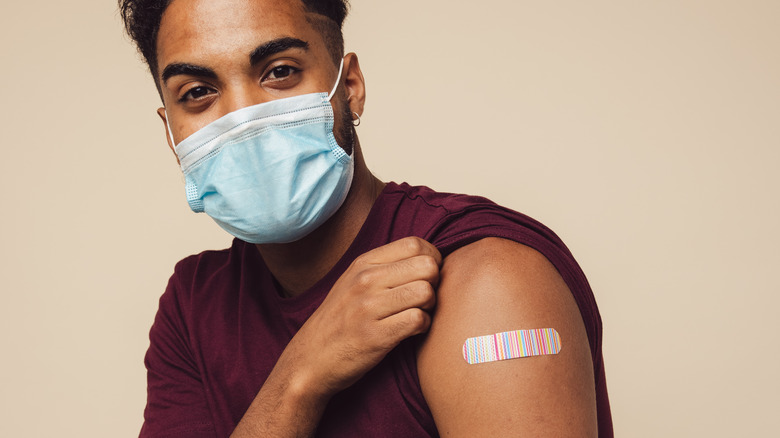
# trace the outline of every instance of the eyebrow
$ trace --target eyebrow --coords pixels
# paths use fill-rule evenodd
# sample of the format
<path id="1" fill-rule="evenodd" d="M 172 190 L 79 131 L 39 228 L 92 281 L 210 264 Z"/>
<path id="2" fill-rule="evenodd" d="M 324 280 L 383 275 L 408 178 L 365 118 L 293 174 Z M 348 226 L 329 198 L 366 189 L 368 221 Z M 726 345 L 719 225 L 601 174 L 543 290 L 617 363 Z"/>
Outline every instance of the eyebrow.
<path id="1" fill-rule="evenodd" d="M 250 55 L 250 65 L 255 66 L 265 58 L 292 48 L 299 48 L 308 51 L 309 47 L 308 42 L 292 37 L 284 37 L 266 42 L 255 48 Z M 202 77 L 212 79 L 216 79 L 217 75 L 212 69 L 205 67 L 187 63 L 174 63 L 166 66 L 161 75 L 162 82 L 165 83 L 172 77 L 178 75 L 186 75 Z"/>
<path id="2" fill-rule="evenodd" d="M 211 69 L 206 67 L 185 63 L 173 63 L 166 66 L 162 73 L 161 78 L 163 83 L 167 83 L 170 78 L 177 75 L 186 75 L 202 77 L 213 79 L 217 79 L 217 74 Z"/>
<path id="3" fill-rule="evenodd" d="M 293 48 L 299 48 L 308 51 L 309 47 L 309 43 L 298 38 L 286 37 L 276 39 L 266 42 L 255 48 L 250 55 L 250 65 L 255 66 L 265 58 L 277 53 Z"/>

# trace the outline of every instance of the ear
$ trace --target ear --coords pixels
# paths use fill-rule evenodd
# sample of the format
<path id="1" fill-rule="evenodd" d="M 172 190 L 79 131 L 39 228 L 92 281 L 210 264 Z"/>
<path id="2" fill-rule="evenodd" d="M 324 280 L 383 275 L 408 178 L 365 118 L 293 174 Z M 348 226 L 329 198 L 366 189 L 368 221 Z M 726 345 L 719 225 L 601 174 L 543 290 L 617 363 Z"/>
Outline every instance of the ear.
<path id="1" fill-rule="evenodd" d="M 350 110 L 356 113 L 360 116 L 363 114 L 365 99 L 365 81 L 359 65 L 358 56 L 354 53 L 348 53 L 344 59 L 344 74 L 345 88 L 350 108 Z"/>
<path id="2" fill-rule="evenodd" d="M 164 126 L 165 132 L 166 133 L 165 137 L 168 144 L 169 148 L 176 158 L 178 164 L 180 164 L 177 154 L 175 152 L 175 145 L 170 141 L 173 137 L 172 133 L 169 130 L 169 124 L 167 120 L 167 115 L 164 107 L 157 108 L 157 113 L 161 120 Z"/>

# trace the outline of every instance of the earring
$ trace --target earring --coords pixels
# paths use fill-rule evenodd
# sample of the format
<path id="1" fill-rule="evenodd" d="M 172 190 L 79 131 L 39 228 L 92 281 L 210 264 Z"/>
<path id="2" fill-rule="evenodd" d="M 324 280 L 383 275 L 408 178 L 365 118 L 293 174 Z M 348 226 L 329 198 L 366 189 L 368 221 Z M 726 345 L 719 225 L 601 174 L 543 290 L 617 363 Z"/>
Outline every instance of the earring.
<path id="1" fill-rule="evenodd" d="M 355 118 L 352 119 L 353 126 L 359 126 L 360 124 L 360 115 L 357 113 L 353 111 L 352 114 L 354 114 Z"/>

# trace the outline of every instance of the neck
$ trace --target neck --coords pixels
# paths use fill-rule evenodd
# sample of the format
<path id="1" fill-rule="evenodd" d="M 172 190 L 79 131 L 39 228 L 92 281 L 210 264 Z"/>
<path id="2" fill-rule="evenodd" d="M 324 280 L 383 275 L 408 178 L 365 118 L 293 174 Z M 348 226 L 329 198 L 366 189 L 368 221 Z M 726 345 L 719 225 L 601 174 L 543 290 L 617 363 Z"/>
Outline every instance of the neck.
<path id="1" fill-rule="evenodd" d="M 282 288 L 284 293 L 289 296 L 296 296 L 306 291 L 330 271 L 351 245 L 366 219 L 375 201 L 385 185 L 371 174 L 365 164 L 360 149 L 356 141 L 355 154 L 355 171 L 349 193 L 340 209 L 320 227 L 299 241 L 283 244 L 260 244 L 256 245 L 267 266 Z"/>

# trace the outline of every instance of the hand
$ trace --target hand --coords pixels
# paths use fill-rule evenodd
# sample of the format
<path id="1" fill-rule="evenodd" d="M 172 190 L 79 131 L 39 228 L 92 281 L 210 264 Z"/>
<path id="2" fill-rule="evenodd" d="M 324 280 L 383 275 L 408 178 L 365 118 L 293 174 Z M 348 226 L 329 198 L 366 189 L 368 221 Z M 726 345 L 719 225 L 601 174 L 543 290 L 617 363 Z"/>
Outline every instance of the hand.
<path id="1" fill-rule="evenodd" d="M 231 436 L 235 437 L 264 436 L 311 436 L 330 398 L 335 394 L 350 386 L 382 360 L 388 352 L 406 338 L 427 331 L 431 324 L 430 312 L 435 304 L 434 288 L 438 285 L 442 257 L 434 246 L 419 238 L 411 237 L 396 241 L 368 252 L 357 258 L 336 282 L 323 302 L 288 344 L 260 391 Z"/>
<path id="2" fill-rule="evenodd" d="M 438 283 L 442 256 L 433 245 L 420 238 L 408 237 L 369 251 L 357 258 L 337 281 L 321 305 L 306 322 L 285 349 L 275 368 L 287 369 L 286 375 L 296 380 L 316 398 L 328 399 L 334 394 L 350 386 L 382 360 L 386 354 L 404 339 L 427 331 L 431 323 L 430 312 L 436 303 L 434 289 Z"/>

